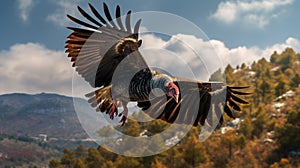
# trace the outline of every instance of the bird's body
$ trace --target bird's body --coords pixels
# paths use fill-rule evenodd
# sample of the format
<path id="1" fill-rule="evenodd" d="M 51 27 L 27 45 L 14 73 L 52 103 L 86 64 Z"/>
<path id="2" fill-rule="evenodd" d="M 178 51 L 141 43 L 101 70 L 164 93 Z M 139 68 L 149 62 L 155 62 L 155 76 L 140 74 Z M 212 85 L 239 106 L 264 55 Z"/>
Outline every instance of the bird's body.
<path id="1" fill-rule="evenodd" d="M 118 112 L 117 104 L 121 101 L 124 111 L 121 113 L 123 116 L 120 122 L 125 123 L 128 111 L 127 107 L 127 103 L 133 101 L 151 117 L 164 120 L 170 123 L 174 122 L 195 125 L 203 125 L 211 110 L 220 114 L 224 111 L 228 116 L 234 118 L 234 116 L 231 110 L 240 110 L 238 103 L 246 104 L 246 102 L 235 95 L 247 95 L 248 93 L 237 91 L 246 87 L 230 87 L 223 83 L 205 83 L 180 77 L 171 76 L 149 67 L 141 54 L 138 50 L 142 43 L 138 38 L 138 31 L 141 20 L 137 21 L 132 32 L 130 21 L 130 11 L 127 13 L 124 26 L 121 18 L 119 5 L 116 9 L 116 21 L 113 20 L 106 4 L 104 2 L 103 7 L 106 21 L 93 6 L 89 4 L 91 11 L 99 21 L 96 20 L 79 7 L 78 8 L 82 15 L 96 26 L 87 23 L 68 15 L 71 20 L 90 29 L 68 27 L 74 31 L 69 35 L 66 47 L 66 51 L 77 71 L 96 90 L 86 95 L 89 99 L 90 104 L 99 111 L 108 113 L 112 119 Z M 221 115 L 220 122 L 224 119 Z"/>

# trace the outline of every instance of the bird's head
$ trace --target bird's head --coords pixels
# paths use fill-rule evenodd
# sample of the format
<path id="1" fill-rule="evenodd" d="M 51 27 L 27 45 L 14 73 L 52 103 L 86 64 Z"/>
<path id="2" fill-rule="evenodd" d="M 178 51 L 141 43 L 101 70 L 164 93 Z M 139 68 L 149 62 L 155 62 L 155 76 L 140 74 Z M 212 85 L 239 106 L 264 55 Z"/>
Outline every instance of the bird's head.
<path id="1" fill-rule="evenodd" d="M 122 55 L 128 55 L 135 51 L 137 51 L 140 46 L 141 46 L 142 42 L 142 40 L 137 40 L 134 38 L 126 37 L 128 38 L 125 38 L 119 41 L 116 46 L 116 52 Z"/>
<path id="2" fill-rule="evenodd" d="M 177 103 L 178 103 L 179 95 L 179 90 L 178 86 L 173 83 L 174 82 L 170 82 L 166 85 L 168 86 L 165 86 L 165 91 L 167 95 L 173 98 L 176 102 Z"/>

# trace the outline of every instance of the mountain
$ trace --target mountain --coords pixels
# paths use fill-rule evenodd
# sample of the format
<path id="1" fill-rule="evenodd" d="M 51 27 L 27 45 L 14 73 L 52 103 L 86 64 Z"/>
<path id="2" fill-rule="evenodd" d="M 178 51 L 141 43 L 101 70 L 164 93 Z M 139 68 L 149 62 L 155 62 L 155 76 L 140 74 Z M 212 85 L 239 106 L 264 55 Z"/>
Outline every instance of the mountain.
<path id="1" fill-rule="evenodd" d="M 75 147 L 81 144 L 87 147 L 97 147 L 97 144 L 89 140 L 89 137 L 81 125 L 74 107 L 74 101 L 78 109 L 77 110 L 78 114 L 85 114 L 87 118 L 91 118 L 91 115 L 98 115 L 93 111 L 90 115 L 85 113 L 91 112 L 84 110 L 90 108 L 86 100 L 79 98 L 74 98 L 56 94 L 50 94 L 46 93 L 34 94 L 12 93 L 14 94 L 8 94 L 0 95 L 0 167 L 10 166 L 25 167 L 33 167 L 32 165 L 40 167 L 47 167 L 48 163 L 51 158 L 57 158 L 62 156 L 64 148 L 68 148 L 75 149 Z M 90 123 L 95 125 L 102 124 L 100 123 Z"/>
<path id="2" fill-rule="evenodd" d="M 56 139 L 60 140 L 67 139 L 84 139 L 88 137 L 81 125 L 76 115 L 73 103 L 73 99 L 74 98 L 56 94 L 51 94 L 43 93 L 31 95 L 29 94 L 13 93 L 15 94 L 10 94 L 0 95 L 0 133 L 17 136 L 36 137 L 42 134 L 46 134 L 49 139 Z M 82 99 L 76 98 L 74 99 L 80 101 L 86 101 Z"/>

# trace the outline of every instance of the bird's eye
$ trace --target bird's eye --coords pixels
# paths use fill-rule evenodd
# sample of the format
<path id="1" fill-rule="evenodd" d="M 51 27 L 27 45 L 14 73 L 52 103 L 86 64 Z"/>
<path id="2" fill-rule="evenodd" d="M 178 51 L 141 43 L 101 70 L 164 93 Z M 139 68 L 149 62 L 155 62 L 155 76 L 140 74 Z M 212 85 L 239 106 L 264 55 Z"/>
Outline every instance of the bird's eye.
<path id="1" fill-rule="evenodd" d="M 171 87 L 169 87 L 168 89 L 168 93 L 169 92 L 173 94 L 175 94 L 175 89 Z"/>

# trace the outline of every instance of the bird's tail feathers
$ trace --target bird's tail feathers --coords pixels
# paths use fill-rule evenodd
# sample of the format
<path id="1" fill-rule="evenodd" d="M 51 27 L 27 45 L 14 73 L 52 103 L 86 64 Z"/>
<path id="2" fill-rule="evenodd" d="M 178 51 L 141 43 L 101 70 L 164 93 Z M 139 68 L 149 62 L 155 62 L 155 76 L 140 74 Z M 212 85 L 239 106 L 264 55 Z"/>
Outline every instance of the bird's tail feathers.
<path id="1" fill-rule="evenodd" d="M 85 95 L 88 99 L 88 101 L 91 105 L 93 107 L 97 107 L 97 111 L 105 112 L 109 108 L 112 103 L 111 92 L 111 85 L 108 86 L 104 87 L 103 87 L 87 94 Z"/>

